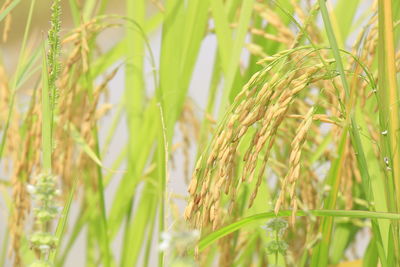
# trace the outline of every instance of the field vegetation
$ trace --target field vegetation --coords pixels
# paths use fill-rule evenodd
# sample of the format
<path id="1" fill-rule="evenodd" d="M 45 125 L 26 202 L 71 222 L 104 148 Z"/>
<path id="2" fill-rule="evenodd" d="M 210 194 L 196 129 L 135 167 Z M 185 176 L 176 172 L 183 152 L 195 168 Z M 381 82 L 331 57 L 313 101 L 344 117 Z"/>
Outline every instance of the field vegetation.
<path id="1" fill-rule="evenodd" d="M 114 1 L 102 0 L 29 0 L 3 0 L 0 7 L 1 44 L 0 55 L 0 227 L 0 266 L 72 266 L 77 263 L 89 266 L 301 266 L 346 266 L 385 267 L 400 266 L 400 118 L 399 114 L 400 32 L 400 0 L 150 0 L 128 0 L 119 2 L 123 9 L 111 9 Z M 205 79 L 198 86 L 207 97 L 206 101 L 199 101 L 191 89 L 196 81 L 193 77 L 203 56 L 214 61 L 199 72 Z M 35 16 L 48 14 L 46 32 L 35 31 Z M 114 32 L 124 32 L 107 48 L 101 43 Z M 17 36 L 18 44 L 10 54 L 9 36 Z M 204 45 L 211 41 L 217 49 L 204 52 Z M 177 193 L 176 188 L 183 185 L 188 191 Z M 26 16 L 17 16 L 19 10 L 25 10 Z"/>

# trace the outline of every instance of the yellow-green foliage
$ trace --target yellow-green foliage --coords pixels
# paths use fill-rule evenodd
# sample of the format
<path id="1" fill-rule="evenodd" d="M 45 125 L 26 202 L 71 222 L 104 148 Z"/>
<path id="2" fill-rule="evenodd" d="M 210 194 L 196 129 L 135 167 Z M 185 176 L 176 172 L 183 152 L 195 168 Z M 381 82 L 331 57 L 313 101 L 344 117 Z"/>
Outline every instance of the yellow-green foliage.
<path id="1" fill-rule="evenodd" d="M 367 266 L 400 266 L 400 165 L 398 75 L 400 68 L 400 2 L 392 0 L 365 1 L 353 0 L 276 0 L 269 1 L 241 0 L 137 0 L 115 1 L 102 0 L 36 1 L 5 0 L 0 7 L 0 22 L 2 33 L 0 53 L 0 164 L 0 205 L 4 229 L 0 229 L 0 266 L 69 266 L 75 260 L 83 265 L 122 266 L 329 266 L 343 263 Z M 192 97 L 190 88 L 200 88 L 208 97 L 205 102 Z M 105 49 L 102 42 L 106 37 L 112 45 Z M 212 64 L 201 65 L 203 58 L 214 60 Z M 364 245 L 358 240 L 358 235 L 367 235 Z M 72 248 L 76 247 L 85 252 L 77 256 Z M 196 83 L 198 71 L 203 79 L 200 85 Z M 121 138 L 121 128 L 125 129 L 127 138 Z M 187 193 L 175 193 L 182 187 L 187 189 Z M 110 123 L 103 119 L 106 115 L 112 118 Z M 213 44 L 216 50 L 206 51 Z M 45 16 L 45 27 L 40 23 Z M 368 248 L 355 253 L 361 247 Z"/>

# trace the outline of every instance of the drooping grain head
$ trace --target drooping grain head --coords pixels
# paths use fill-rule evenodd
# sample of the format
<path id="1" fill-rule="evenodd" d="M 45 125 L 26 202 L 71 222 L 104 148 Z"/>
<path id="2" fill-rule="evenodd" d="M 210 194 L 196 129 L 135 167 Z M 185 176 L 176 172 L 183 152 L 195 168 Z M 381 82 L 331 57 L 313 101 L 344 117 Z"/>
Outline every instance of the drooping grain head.
<path id="1" fill-rule="evenodd" d="M 206 228 L 210 226 L 215 229 L 223 224 L 224 212 L 230 212 L 225 208 L 224 195 L 228 196 L 231 213 L 240 193 L 244 184 L 253 183 L 253 177 L 257 177 L 253 191 L 250 195 L 247 205 L 251 207 L 260 185 L 265 177 L 265 171 L 274 146 L 279 128 L 287 119 L 292 109 L 292 105 L 297 95 L 301 93 L 313 83 L 319 82 L 324 76 L 326 71 L 322 64 L 309 64 L 313 61 L 318 63 L 318 60 L 311 57 L 302 63 L 296 62 L 296 71 L 286 72 L 285 63 L 287 56 L 282 56 L 277 58 L 263 70 L 254 75 L 235 99 L 229 114 L 219 128 L 208 152 L 198 164 L 189 189 L 192 199 L 185 213 L 187 218 L 193 222 L 196 227 Z M 300 174 L 300 163 L 301 147 L 312 124 L 312 110 L 311 108 L 299 126 L 295 137 L 292 143 L 292 154 L 289 161 L 289 171 L 287 177 L 282 184 L 282 188 L 291 192 L 292 198 L 295 199 L 294 186 Z M 246 139 L 250 141 L 245 153 L 240 155 L 243 144 Z M 238 166 L 239 161 L 243 161 L 239 177 L 234 171 Z M 284 191 L 278 201 L 277 210 L 284 199 Z M 194 220 L 196 214 L 200 214 L 201 220 Z M 270 65 L 278 65 L 270 71 Z M 294 59 L 296 53 L 289 53 Z M 253 132 L 251 139 L 248 132 Z M 319 119 L 326 118 L 320 114 Z M 291 120 L 290 125 L 296 122 Z M 294 201 L 292 206 L 296 206 Z"/>

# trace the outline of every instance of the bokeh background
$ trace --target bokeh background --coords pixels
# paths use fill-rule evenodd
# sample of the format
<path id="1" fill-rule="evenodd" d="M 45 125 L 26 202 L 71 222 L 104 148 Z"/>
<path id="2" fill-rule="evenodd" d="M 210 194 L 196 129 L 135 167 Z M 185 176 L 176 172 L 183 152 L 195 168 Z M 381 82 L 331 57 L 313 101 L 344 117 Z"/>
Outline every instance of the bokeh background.
<path id="1" fill-rule="evenodd" d="M 189 96 L 193 104 L 193 114 L 197 117 L 203 117 L 205 108 L 217 43 L 215 35 L 208 35 L 202 43 L 200 51 L 189 88 Z M 185 152 L 180 149 L 182 142 L 184 142 L 183 137 L 177 126 L 177 130 L 171 146 L 175 151 L 170 161 L 168 190 L 175 207 L 181 214 L 186 204 L 185 197 L 187 193 L 187 182 L 189 178 L 184 168 Z M 22 1 L 18 8 L 13 11 L 12 24 L 12 29 L 9 34 L 7 42 L 0 42 L 0 56 L 10 74 L 15 69 L 29 7 L 30 1 Z M 124 96 L 124 86 L 125 78 L 124 69 L 122 66 L 109 84 L 109 96 L 101 100 L 101 104 L 110 103 L 113 107 L 99 122 L 100 143 L 105 141 L 108 131 L 112 124 L 112 119 L 116 114 L 117 108 Z M 39 0 L 33 15 L 33 24 L 28 46 L 36 46 L 49 30 L 50 7 L 52 0 Z M 103 160 L 105 166 L 110 167 L 121 150 L 125 145 L 128 137 L 126 122 L 123 118 L 117 128 L 109 150 Z M 85 231 L 82 231 L 71 251 L 66 262 L 66 266 L 85 266 L 85 257 L 80 256 L 85 254 Z M 106 52 L 123 38 L 124 31 L 120 28 L 112 28 L 101 33 L 98 38 L 99 49 Z M 148 36 L 152 50 L 155 56 L 157 65 L 160 56 L 161 30 L 157 29 Z M 73 26 L 68 1 L 63 2 L 62 17 L 63 23 L 62 34 L 66 34 Z M 122 175 L 116 173 L 114 178 L 106 189 L 106 203 L 108 211 Z M 4 200 L 0 196 L 0 235 L 4 235 L 7 230 L 7 219 L 9 215 Z M 125 7 L 125 1 L 114 0 L 109 2 L 106 13 L 124 15 Z M 152 69 L 150 62 L 146 59 L 145 66 L 147 75 L 148 94 L 152 95 L 155 89 L 151 87 Z M 368 230 L 359 235 L 358 248 L 360 253 L 364 251 L 369 239 Z M 23 87 L 18 93 L 19 102 L 17 104 L 22 106 L 27 103 L 23 101 L 30 97 Z M 189 166 L 193 167 L 195 156 L 198 148 L 193 143 L 189 151 L 190 159 Z M 73 204 L 71 211 L 71 221 L 80 216 L 78 204 Z M 115 240 L 112 249 L 118 251 L 122 238 L 122 232 L 120 232 Z M 153 243 L 152 253 L 155 254 L 149 266 L 155 266 L 158 243 Z M 360 13 L 371 5 L 372 1 L 363 1 L 361 6 Z M 149 12 L 158 10 L 153 1 L 148 1 Z M 3 171 L 4 166 L 0 166 L 0 179 L 7 180 Z M 244 62 L 248 55 L 248 51 L 244 48 L 241 56 Z M 167 227 L 170 227 L 177 222 L 171 216 Z M 124 171 L 127 167 L 125 162 L 121 166 L 119 171 Z M 119 61 L 117 65 L 125 64 Z M 116 253 L 118 261 L 119 253 Z M 348 41 L 354 40 L 355 36 Z M 337 1 L 330 1 L 334 4 Z"/>

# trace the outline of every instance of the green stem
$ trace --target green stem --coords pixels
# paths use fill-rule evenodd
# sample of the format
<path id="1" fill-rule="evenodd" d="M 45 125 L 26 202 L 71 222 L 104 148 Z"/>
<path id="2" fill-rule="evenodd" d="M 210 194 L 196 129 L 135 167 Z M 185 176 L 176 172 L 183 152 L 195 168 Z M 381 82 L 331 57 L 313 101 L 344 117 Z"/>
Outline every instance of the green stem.
<path id="1" fill-rule="evenodd" d="M 221 238 L 242 228 L 246 226 L 259 221 L 277 217 L 291 217 L 292 211 L 290 210 L 286 210 L 280 211 L 276 214 L 272 211 L 253 215 L 242 219 L 217 230 L 206 236 L 200 240 L 198 244 L 199 248 L 199 251 L 202 251 L 209 246 Z M 310 210 L 306 211 L 298 211 L 295 216 L 307 216 L 312 215 L 320 217 L 345 217 L 349 218 L 372 219 L 377 219 L 400 220 L 400 214 L 396 213 L 377 212 L 358 210 Z"/>
<path id="2" fill-rule="evenodd" d="M 14 106 L 17 87 L 17 83 L 19 79 L 20 70 L 25 54 L 26 45 L 32 19 L 32 16 L 36 0 L 32 0 L 30 5 L 28 17 L 25 29 L 24 35 L 20 52 L 14 78 L 13 79 L 13 85 L 11 91 L 10 106 L 9 104 L 8 111 L 7 120 L 5 125 L 4 127 L 3 134 L 0 146 L 0 160 L 2 159 L 8 130 L 11 119 L 13 112 Z"/>
<path id="3" fill-rule="evenodd" d="M 275 265 L 278 265 L 278 249 L 275 253 Z M 278 232 L 279 231 L 275 231 L 275 240 L 277 243 L 278 244 L 279 239 Z"/>

